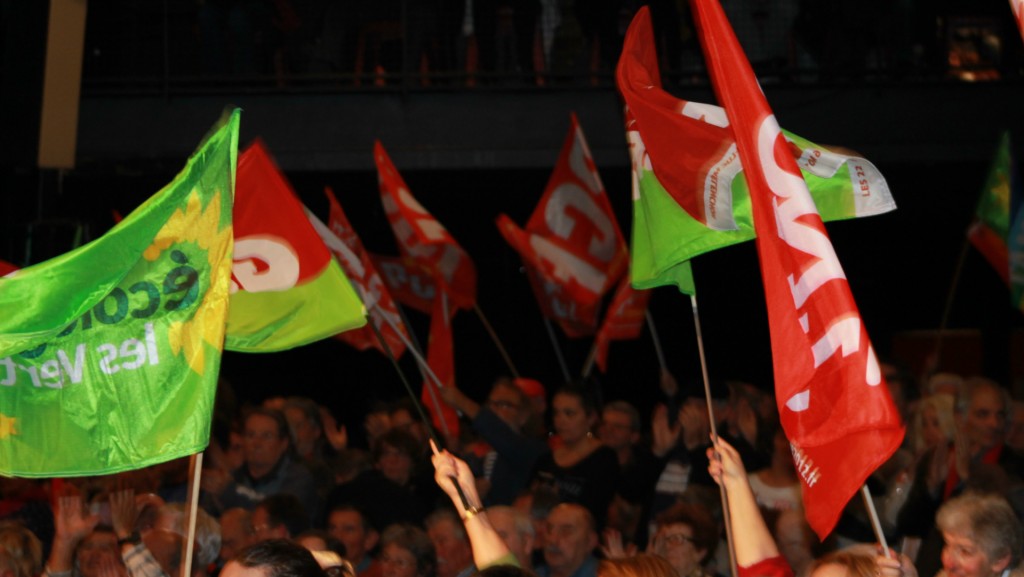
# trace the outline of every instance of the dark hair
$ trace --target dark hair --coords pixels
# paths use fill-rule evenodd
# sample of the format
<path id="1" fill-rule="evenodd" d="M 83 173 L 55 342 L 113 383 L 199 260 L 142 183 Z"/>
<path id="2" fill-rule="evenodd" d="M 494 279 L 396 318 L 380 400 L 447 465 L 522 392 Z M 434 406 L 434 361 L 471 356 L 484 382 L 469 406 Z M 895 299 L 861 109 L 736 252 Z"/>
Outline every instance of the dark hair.
<path id="1" fill-rule="evenodd" d="M 294 408 L 300 410 L 308 421 L 313 424 L 322 431 L 324 428 L 319 405 L 314 401 L 307 397 L 294 396 L 286 398 L 283 410 Z"/>
<path id="2" fill-rule="evenodd" d="M 287 420 L 282 411 L 275 409 L 268 408 L 260 406 L 261 407 L 253 407 L 245 411 L 242 421 L 244 433 L 244 426 L 252 416 L 258 415 L 263 416 L 275 421 L 278 429 L 278 438 L 285 438 L 290 440 L 290 429 L 288 425 Z"/>
<path id="3" fill-rule="evenodd" d="M 382 553 L 387 545 L 394 545 L 411 553 L 416 560 L 417 575 L 424 577 L 433 577 L 437 564 L 436 551 L 432 542 L 425 531 L 411 524 L 405 523 L 389 525 L 381 535 L 379 549 Z"/>
<path id="4" fill-rule="evenodd" d="M 708 556 L 712 555 L 719 541 L 719 530 L 711 514 L 706 507 L 696 503 L 684 502 L 678 502 L 657 516 L 656 521 L 659 528 L 674 524 L 681 524 L 690 527 L 693 533 L 694 547 L 705 550 L 705 556 L 699 561 L 703 562 Z"/>
<path id="5" fill-rule="evenodd" d="M 504 564 L 499 564 L 497 565 L 492 565 L 480 570 L 475 574 L 480 577 L 537 577 L 535 572 L 514 565 Z"/>
<path id="6" fill-rule="evenodd" d="M 308 515 L 298 497 L 289 493 L 278 493 L 265 498 L 257 506 L 266 510 L 271 526 L 284 525 L 292 536 L 298 535 L 311 527 Z"/>
<path id="7" fill-rule="evenodd" d="M 327 575 L 310 552 L 302 546 L 284 539 L 271 539 L 250 545 L 242 549 L 232 561 L 248 568 L 261 568 L 266 570 L 267 577 L 323 577 Z"/>
<path id="8" fill-rule="evenodd" d="M 420 445 L 412 434 L 402 429 L 396 429 L 392 428 L 379 437 L 372 454 L 372 460 L 374 464 L 379 461 L 384 450 L 384 445 L 397 449 L 412 459 L 413 463 L 416 464 L 420 451 Z"/>
<path id="9" fill-rule="evenodd" d="M 354 512 L 359 516 L 361 525 L 364 531 L 368 532 L 376 529 L 367 513 L 362 507 L 350 502 L 343 502 L 333 506 L 326 512 L 325 523 L 334 512 Z"/>
<path id="10" fill-rule="evenodd" d="M 552 397 L 552 399 L 560 395 L 570 396 L 578 399 L 585 413 L 589 415 L 595 414 L 599 411 L 599 406 L 595 394 L 591 388 L 581 383 L 568 383 L 557 389 Z"/>

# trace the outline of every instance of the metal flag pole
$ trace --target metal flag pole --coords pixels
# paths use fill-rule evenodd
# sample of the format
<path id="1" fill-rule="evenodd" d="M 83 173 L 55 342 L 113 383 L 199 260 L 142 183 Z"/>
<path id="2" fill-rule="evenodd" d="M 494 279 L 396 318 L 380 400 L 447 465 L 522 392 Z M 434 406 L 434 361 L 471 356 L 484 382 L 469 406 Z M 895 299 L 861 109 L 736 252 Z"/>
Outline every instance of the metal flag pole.
<path id="1" fill-rule="evenodd" d="M 551 342 L 565 382 L 567 383 L 571 381 L 571 376 L 564 358 L 555 333 L 550 321 L 547 317 L 542 315 L 542 316 L 547 333 Z"/>
<path id="2" fill-rule="evenodd" d="M 690 297 L 703 380 L 704 388 L 708 410 L 710 427 L 712 437 L 717 443 L 718 437 L 716 421 L 712 404 L 709 377 L 696 296 L 692 293 Z M 734 577 L 738 576 L 732 524 L 730 516 L 728 497 L 723 484 L 719 484 L 720 494 L 723 506 L 723 516 L 726 533 L 731 573 Z"/>
<path id="3" fill-rule="evenodd" d="M 663 372 L 667 372 L 667 365 L 664 354 L 652 316 L 648 308 L 645 312 L 645 318 L 650 331 L 653 343 L 660 368 Z"/>
<path id="4" fill-rule="evenodd" d="M 597 346 L 597 340 L 596 336 L 594 342 L 586 359 L 581 374 L 581 378 L 585 380 L 588 378 L 596 362 Z"/>
<path id="5" fill-rule="evenodd" d="M 506 349 L 478 304 L 474 302 L 474 309 L 489 335 L 497 347 L 514 378 L 521 378 L 517 370 Z"/>

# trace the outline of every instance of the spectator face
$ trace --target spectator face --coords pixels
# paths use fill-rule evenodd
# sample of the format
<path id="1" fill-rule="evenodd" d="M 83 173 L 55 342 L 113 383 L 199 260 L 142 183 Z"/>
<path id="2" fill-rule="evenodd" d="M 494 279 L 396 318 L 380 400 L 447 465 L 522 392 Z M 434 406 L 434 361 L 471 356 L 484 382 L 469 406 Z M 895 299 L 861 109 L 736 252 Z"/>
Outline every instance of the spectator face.
<path id="1" fill-rule="evenodd" d="M 104 531 L 94 531 L 84 538 L 76 550 L 76 562 L 82 577 L 97 577 L 104 566 L 108 564 L 122 565 L 115 533 Z"/>
<path id="2" fill-rule="evenodd" d="M 977 543 L 965 536 L 949 532 L 942 531 L 945 545 L 942 551 L 941 560 L 946 573 L 950 577 L 987 577 L 1000 574 L 1008 567 L 1010 556 L 997 560 L 991 560 Z"/>
<path id="3" fill-rule="evenodd" d="M 400 449 L 384 443 L 381 448 L 380 455 L 377 463 L 377 467 L 386 478 L 402 486 L 407 484 L 411 475 L 413 464 L 412 458 Z"/>
<path id="4" fill-rule="evenodd" d="M 225 512 L 220 519 L 221 535 L 221 542 L 220 559 L 227 560 L 233 558 L 239 550 L 250 544 L 253 540 L 251 516 L 247 511 L 240 509 L 233 509 Z"/>
<path id="5" fill-rule="evenodd" d="M 285 415 L 295 441 L 298 453 L 305 456 L 312 452 L 316 442 L 320 437 L 322 432 L 318 426 L 308 418 L 304 412 L 300 409 L 295 407 L 291 407 L 285 410 Z"/>
<path id="6" fill-rule="evenodd" d="M 377 537 L 376 532 L 366 530 L 360 513 L 350 510 L 338 510 L 331 513 L 328 519 L 327 530 L 330 535 L 344 544 L 347 555 L 346 559 L 356 567 L 366 554 L 376 543 Z"/>
<path id="7" fill-rule="evenodd" d="M 395 544 L 392 543 L 385 546 L 381 552 L 379 559 L 382 571 L 382 577 L 417 577 L 417 564 L 416 559 L 413 553 Z"/>
<path id="8" fill-rule="evenodd" d="M 437 577 L 455 577 L 461 571 L 472 564 L 472 551 L 469 543 L 450 519 L 440 519 L 428 526 L 427 533 L 434 545 L 437 556 Z"/>
<path id="9" fill-rule="evenodd" d="M 597 545 L 597 536 L 588 524 L 585 509 L 577 505 L 561 504 L 552 509 L 547 519 L 544 558 L 552 573 L 562 575 L 569 575 L 579 568 Z"/>
<path id="10" fill-rule="evenodd" d="M 575 443 L 587 436 L 593 423 L 592 415 L 586 412 L 579 398 L 572 395 L 558 394 L 553 401 L 553 423 L 556 432 L 565 443 Z"/>
<path id="11" fill-rule="evenodd" d="M 391 427 L 404 430 L 413 435 L 419 443 L 426 445 L 427 435 L 422 423 L 405 409 L 399 409 L 392 412 L 389 417 Z"/>
<path id="12" fill-rule="evenodd" d="M 989 387 L 980 387 L 973 395 L 969 406 L 965 414 L 958 415 L 961 426 L 961 430 L 972 451 L 989 448 L 1003 440 L 1006 422 L 1006 409 L 1003 398 L 999 391 Z"/>
<path id="13" fill-rule="evenodd" d="M 673 567 L 678 575 L 682 577 L 690 574 L 699 564 L 706 551 L 697 548 L 693 539 L 693 530 L 689 525 L 678 523 L 663 526 L 658 529 L 655 540 L 655 550 L 657 555 L 666 559 Z"/>
<path id="14" fill-rule="evenodd" d="M 286 539 L 290 538 L 289 532 L 284 524 L 273 525 L 270 517 L 265 508 L 259 506 L 253 511 L 251 516 L 254 536 L 254 542 L 263 541 L 271 539 Z"/>
<path id="15" fill-rule="evenodd" d="M 525 423 L 528 414 L 523 404 L 523 396 L 518 390 L 504 385 L 498 385 L 493 388 L 487 400 L 487 406 L 504 422 L 513 429 L 519 431 Z"/>
<path id="16" fill-rule="evenodd" d="M 531 535 L 520 532 L 517 528 L 515 522 L 515 515 L 507 508 L 489 509 L 488 517 L 495 530 L 506 544 L 509 549 L 516 557 L 523 568 L 531 567 L 531 561 L 534 541 Z"/>
<path id="17" fill-rule="evenodd" d="M 633 431 L 630 416 L 622 412 L 613 410 L 603 411 L 599 434 L 601 441 L 610 448 L 617 451 L 630 447 L 637 440 L 638 434 Z"/>
<path id="18" fill-rule="evenodd" d="M 265 415 L 255 414 L 249 416 L 245 423 L 244 434 L 244 449 L 246 462 L 251 472 L 259 472 L 263 474 L 275 466 L 284 454 L 288 447 L 288 438 L 287 433 L 278 429 L 277 421 Z"/>

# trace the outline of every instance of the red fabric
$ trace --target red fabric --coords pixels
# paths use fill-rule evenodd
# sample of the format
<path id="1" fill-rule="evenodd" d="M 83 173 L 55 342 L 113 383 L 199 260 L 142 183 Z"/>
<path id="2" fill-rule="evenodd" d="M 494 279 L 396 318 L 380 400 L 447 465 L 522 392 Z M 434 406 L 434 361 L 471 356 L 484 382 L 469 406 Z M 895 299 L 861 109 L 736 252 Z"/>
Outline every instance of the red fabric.
<path id="1" fill-rule="evenodd" d="M 822 539 L 830 533 L 845 505 L 869 475 L 899 447 L 904 432 L 844 273 L 789 148 L 719 3 L 715 0 L 694 0 L 695 18 L 716 94 L 729 118 L 749 185 L 771 336 L 776 394 L 782 423 L 791 445 L 803 486 L 807 520 Z"/>
<path id="2" fill-rule="evenodd" d="M 650 295 L 650 290 L 636 290 L 632 288 L 628 277 L 624 277 L 620 282 L 612 301 L 606 312 L 605 318 L 595 340 L 595 362 L 602 372 L 606 371 L 608 348 L 611 340 L 627 340 L 637 338 L 641 333 L 645 320 L 645 315 Z"/>
<path id="3" fill-rule="evenodd" d="M 949 499 L 960 482 L 955 460 L 951 460 L 945 486 L 944 485 L 943 499 L 944 501 Z M 994 446 L 985 453 L 981 459 L 981 463 L 992 465 L 998 465 L 1003 449 L 1004 445 L 1001 443 Z"/>
<path id="4" fill-rule="evenodd" d="M 370 253 L 370 259 L 379 271 L 393 297 L 401 304 L 410 307 L 426 314 L 431 314 L 436 294 L 435 283 L 430 271 L 419 264 L 411 257 L 395 257 L 383 256 Z"/>
<path id="5" fill-rule="evenodd" d="M 331 189 L 325 188 L 330 208 L 328 228 L 344 246 L 333 246 L 334 242 L 325 242 L 358 292 L 367 309 L 369 320 L 373 325 L 338 333 L 335 337 L 360 350 L 374 348 L 386 355 L 384 348 L 374 331 L 375 326 L 383 337 L 391 354 L 397 359 L 404 353 L 408 334 L 395 303 Z"/>
<path id="6" fill-rule="evenodd" d="M 406 184 L 386 153 L 382 145 L 378 140 L 374 150 L 383 205 L 403 255 L 411 257 L 428 269 L 448 294 L 455 306 L 465 309 L 473 308 L 476 301 L 476 271 L 473 263 L 468 255 L 448 232 L 411 194 Z"/>
<path id="7" fill-rule="evenodd" d="M 435 300 L 434 310 L 432 314 L 428 344 L 427 363 L 431 370 L 444 387 L 455 387 L 454 357 L 451 327 L 450 305 L 442 292 Z M 446 435 L 449 440 L 457 439 L 459 432 L 458 416 L 454 409 L 443 401 L 435 383 L 429 377 L 422 385 L 421 400 L 431 414 L 434 427 Z"/>
<path id="8" fill-rule="evenodd" d="M 758 562 L 748 567 L 741 566 L 737 567 L 738 577 L 793 577 L 793 572 L 791 568 L 782 556 L 776 556 Z"/>
<path id="9" fill-rule="evenodd" d="M 975 221 L 968 230 L 968 239 L 997 272 L 1004 283 L 1010 285 L 1010 257 L 1006 239 L 980 221 Z"/>
<path id="10" fill-rule="evenodd" d="M 312 227 L 293 189 L 278 169 L 261 141 L 257 139 L 238 159 L 236 177 L 236 192 L 233 210 L 234 248 L 232 275 L 232 290 L 243 290 L 254 292 L 284 290 L 315 278 L 329 265 L 332 256 Z"/>
<path id="11" fill-rule="evenodd" d="M 0 277 L 5 276 L 19 269 L 20 268 L 6 261 L 0 260 Z"/>
<path id="12" fill-rule="evenodd" d="M 568 336 L 575 337 L 593 334 L 597 327 L 597 308 L 601 298 L 626 270 L 628 259 L 626 245 L 592 158 L 581 127 L 573 113 L 570 129 L 566 136 L 560 155 L 543 195 L 523 230 L 505 215 L 499 216 L 497 224 L 506 241 L 520 254 L 529 271 L 531 284 L 544 315 L 559 323 Z"/>

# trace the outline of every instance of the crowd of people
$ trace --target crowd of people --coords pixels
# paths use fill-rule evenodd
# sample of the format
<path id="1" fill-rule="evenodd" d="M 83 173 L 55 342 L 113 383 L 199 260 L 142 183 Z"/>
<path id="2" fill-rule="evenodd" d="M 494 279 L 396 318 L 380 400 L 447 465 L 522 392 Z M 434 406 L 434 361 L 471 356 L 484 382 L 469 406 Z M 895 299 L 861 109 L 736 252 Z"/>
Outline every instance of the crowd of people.
<path id="1" fill-rule="evenodd" d="M 657 385 L 664 397 L 646 420 L 631 403 L 617 399 L 599 406 L 593 386 L 569 383 L 550 394 L 538 380 L 499 378 L 481 401 L 452 388 L 442 389 L 441 399 L 461 414 L 461 434 L 439 437 L 410 399 L 381 405 L 364 416 L 365 442 L 353 443 L 327 407 L 305 397 L 276 397 L 236 410 L 220 396 L 197 490 L 190 491 L 189 459 L 103 477 L 47 480 L 0 478 L 0 577 L 177 577 L 184 573 L 190 495 L 198 493 L 190 574 L 211 576 L 468 577 L 477 573 L 502 577 L 700 577 L 730 574 L 730 553 L 723 526 L 730 519 L 738 575 L 905 577 L 1008 577 L 1023 574 L 1021 517 L 1024 510 L 1024 407 L 992 380 L 939 373 L 918 384 L 890 365 L 884 365 L 893 398 L 908 424 L 905 445 L 868 480 L 891 551 L 881 550 L 861 500 L 851 500 L 833 533 L 822 543 L 805 523 L 799 478 L 770 393 L 748 383 L 728 382 L 728 397 L 711 400 L 718 436 L 713 439 L 707 399 L 685 393 L 667 373 Z M 719 488 L 728 496 L 729 508 L 723 513 Z"/>

